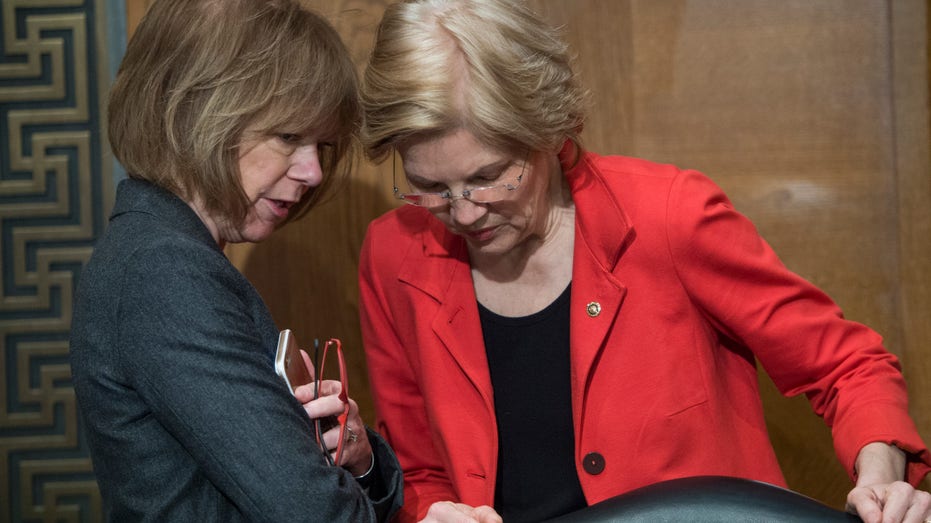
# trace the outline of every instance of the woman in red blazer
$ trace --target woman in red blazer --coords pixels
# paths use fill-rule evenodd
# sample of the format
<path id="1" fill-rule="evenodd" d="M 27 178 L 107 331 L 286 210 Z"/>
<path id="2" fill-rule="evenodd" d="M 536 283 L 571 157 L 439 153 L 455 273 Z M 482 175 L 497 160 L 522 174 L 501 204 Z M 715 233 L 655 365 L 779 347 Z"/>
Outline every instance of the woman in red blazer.
<path id="1" fill-rule="evenodd" d="M 373 221 L 365 238 L 360 268 L 362 326 L 380 431 L 394 447 L 406 475 L 402 520 L 538 522 L 660 480 L 699 475 L 735 476 L 785 485 L 767 434 L 757 382 L 758 361 L 785 395 L 806 394 L 815 410 L 832 427 L 837 455 L 856 483 L 847 504 L 867 521 L 922 521 L 931 515 L 931 495 L 913 488 L 931 469 L 931 456 L 908 415 L 905 387 L 898 363 L 871 329 L 847 320 L 827 295 L 785 268 L 753 226 L 709 179 L 698 173 L 636 159 L 595 155 L 579 147 L 584 97 L 568 64 L 565 44 L 529 10 L 513 1 L 410 0 L 387 9 L 362 86 L 367 121 L 362 135 L 370 156 L 378 161 L 397 151 L 404 165 L 395 178 L 395 193 L 408 204 Z"/>

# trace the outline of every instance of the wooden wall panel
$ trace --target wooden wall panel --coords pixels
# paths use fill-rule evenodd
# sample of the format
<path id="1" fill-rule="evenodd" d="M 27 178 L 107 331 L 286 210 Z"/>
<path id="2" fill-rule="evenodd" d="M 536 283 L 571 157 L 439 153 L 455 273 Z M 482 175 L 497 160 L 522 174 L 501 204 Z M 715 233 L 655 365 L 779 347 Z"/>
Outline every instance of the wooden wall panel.
<path id="1" fill-rule="evenodd" d="M 893 91 L 896 144 L 895 148 L 898 185 L 898 207 L 901 271 L 899 286 L 901 290 L 904 371 L 910 389 L 912 412 L 927 441 L 931 436 L 931 335 L 931 230 L 931 137 L 929 63 L 929 23 L 931 0 L 924 2 L 894 2 L 893 7 Z M 930 479 L 925 482 L 926 487 L 931 485 Z"/>
<path id="2" fill-rule="evenodd" d="M 902 358 L 913 397 L 913 412 L 925 437 L 931 438 L 929 326 L 931 279 L 928 153 L 927 2 L 858 0 L 753 0 L 577 1 L 532 0 L 532 4 L 565 29 L 586 85 L 592 90 L 594 109 L 582 139 L 594 150 L 646 157 L 704 171 L 726 190 L 738 208 L 751 217 L 788 266 L 831 293 L 852 319 L 869 324 L 883 334 L 890 349 Z M 373 420 L 358 329 L 356 271 L 359 247 L 367 222 L 393 206 L 387 167 L 362 164 L 345 190 L 327 204 L 260 245 L 228 247 L 230 257 L 260 289 L 281 326 L 296 329 L 300 340 L 336 335 L 344 339 L 353 370 L 352 389 L 368 421 Z M 829 432 L 801 398 L 783 399 L 761 373 L 771 434 L 791 487 L 840 508 L 850 484 L 834 457 Z M 361 67 L 385 1 L 320 0 L 309 2 L 332 18 Z"/>
<path id="3" fill-rule="evenodd" d="M 134 32 L 139 22 L 153 0 L 126 0 L 126 22 L 127 36 L 131 36 Z"/>

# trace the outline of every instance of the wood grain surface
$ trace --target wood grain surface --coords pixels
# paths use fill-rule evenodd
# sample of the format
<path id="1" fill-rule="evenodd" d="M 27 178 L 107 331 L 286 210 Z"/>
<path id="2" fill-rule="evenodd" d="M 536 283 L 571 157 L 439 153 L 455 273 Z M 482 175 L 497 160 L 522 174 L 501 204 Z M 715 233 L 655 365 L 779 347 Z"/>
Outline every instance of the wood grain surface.
<path id="1" fill-rule="evenodd" d="M 902 359 L 912 398 L 912 412 L 925 439 L 931 438 L 931 179 L 929 167 L 928 1 L 918 0 L 740 0 L 617 0 L 533 0 L 532 5 L 563 30 L 577 57 L 577 68 L 592 94 L 593 109 L 582 138 L 596 152 L 628 154 L 702 170 L 723 187 L 739 210 L 748 215 L 790 268 L 824 289 L 842 306 L 848 318 L 870 325 L 884 335 L 888 348 Z M 343 340 L 352 369 L 351 390 L 368 422 L 374 421 L 358 324 L 356 270 L 360 245 L 367 222 L 392 207 L 389 166 L 362 163 L 340 195 L 262 244 L 229 246 L 228 255 L 259 288 L 281 327 L 292 328 L 303 341 L 337 335 Z M 770 432 L 791 488 L 840 508 L 851 483 L 834 457 L 829 431 L 802 398 L 783 398 L 761 372 Z M 385 1 L 320 0 L 308 2 L 331 19 L 343 36 L 361 70 Z"/>

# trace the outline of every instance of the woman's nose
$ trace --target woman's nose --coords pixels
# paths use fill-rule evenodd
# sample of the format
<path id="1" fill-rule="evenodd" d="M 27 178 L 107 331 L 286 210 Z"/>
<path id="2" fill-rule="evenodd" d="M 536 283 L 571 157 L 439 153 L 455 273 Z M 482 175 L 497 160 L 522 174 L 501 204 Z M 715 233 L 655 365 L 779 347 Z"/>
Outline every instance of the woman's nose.
<path id="1" fill-rule="evenodd" d="M 474 223 L 488 212 L 487 207 L 482 204 L 475 203 L 465 198 L 459 198 L 454 200 L 450 201 L 450 213 L 452 218 L 459 224 L 464 226 L 468 226 Z"/>
<path id="2" fill-rule="evenodd" d="M 316 145 L 303 145 L 296 150 L 292 156 L 292 162 L 288 172 L 288 176 L 302 183 L 311 187 L 318 186 L 322 181 L 323 175 L 319 155 L 319 151 Z"/>

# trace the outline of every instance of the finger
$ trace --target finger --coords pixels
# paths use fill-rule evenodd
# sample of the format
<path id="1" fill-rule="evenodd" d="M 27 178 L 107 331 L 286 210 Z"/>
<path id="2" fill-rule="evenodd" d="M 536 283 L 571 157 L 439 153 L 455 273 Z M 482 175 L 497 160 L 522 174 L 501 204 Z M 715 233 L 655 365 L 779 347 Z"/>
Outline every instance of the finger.
<path id="1" fill-rule="evenodd" d="M 479 523 L 475 519 L 470 516 L 471 507 L 463 504 L 458 504 L 450 501 L 434 502 L 428 510 L 427 517 L 421 522 L 466 523 Z"/>
<path id="2" fill-rule="evenodd" d="M 305 404 L 315 399 L 315 382 L 311 382 L 310 384 L 302 385 L 294 389 L 294 395 L 296 399 L 303 404 Z"/>
<path id="3" fill-rule="evenodd" d="M 372 464 L 373 451 L 364 428 L 353 428 L 347 425 L 345 440 L 343 448 L 343 453 L 339 464 L 352 472 L 354 476 L 360 476 L 366 473 Z"/>
<path id="4" fill-rule="evenodd" d="M 919 490 L 915 490 L 910 501 L 910 505 L 903 521 L 907 523 L 925 523 L 931 520 L 931 493 Z"/>
<path id="5" fill-rule="evenodd" d="M 320 397 L 321 396 L 337 396 L 341 392 L 342 386 L 340 382 L 336 380 L 321 380 L 318 387 Z"/>
<path id="6" fill-rule="evenodd" d="M 486 505 L 476 507 L 472 512 L 472 516 L 480 523 L 503 523 L 501 516 L 491 507 Z"/>
<path id="7" fill-rule="evenodd" d="M 352 427 L 357 434 L 363 434 L 365 425 L 364 421 L 362 420 L 360 412 L 356 402 L 350 399 L 349 404 L 349 409 L 347 417 L 347 426 Z M 362 428 L 361 433 L 356 427 Z"/>
<path id="8" fill-rule="evenodd" d="M 313 400 L 304 403 L 304 408 L 310 418 L 319 418 L 338 415 L 343 412 L 345 405 L 337 396 L 326 396 Z"/>
<path id="9" fill-rule="evenodd" d="M 909 484 L 901 481 L 897 481 L 885 486 L 881 493 L 882 519 L 885 521 L 903 521 L 911 505 L 912 499 L 915 492 L 913 487 Z"/>
<path id="10" fill-rule="evenodd" d="M 328 450 L 326 451 L 332 455 L 337 449 L 340 439 L 340 427 L 336 426 L 327 430 L 323 433 L 321 438 L 322 446 Z M 345 443 L 346 435 L 345 432 L 343 436 L 344 442 L 344 449 L 345 447 Z"/>
<path id="11" fill-rule="evenodd" d="M 341 389 L 341 384 L 337 381 L 324 380 L 324 381 L 301 386 L 295 389 L 294 393 L 295 397 L 305 405 L 314 400 L 315 394 L 321 399 L 328 398 L 332 399 L 323 404 L 329 405 L 331 401 L 337 401 L 339 406 L 338 408 L 341 413 L 343 408 L 343 404 L 338 395 Z"/>
<path id="12" fill-rule="evenodd" d="M 862 519 L 864 523 L 882 523 L 882 507 L 878 498 L 870 488 L 864 487 L 856 487 L 848 494 L 847 501 L 847 511 L 857 515 Z"/>
<path id="13" fill-rule="evenodd" d="M 329 452 L 335 451 L 341 436 L 343 441 L 344 453 L 350 445 L 358 445 L 368 442 L 366 433 L 364 428 L 360 428 L 350 427 L 348 423 L 344 431 L 338 424 L 324 431 L 321 438 Z"/>

